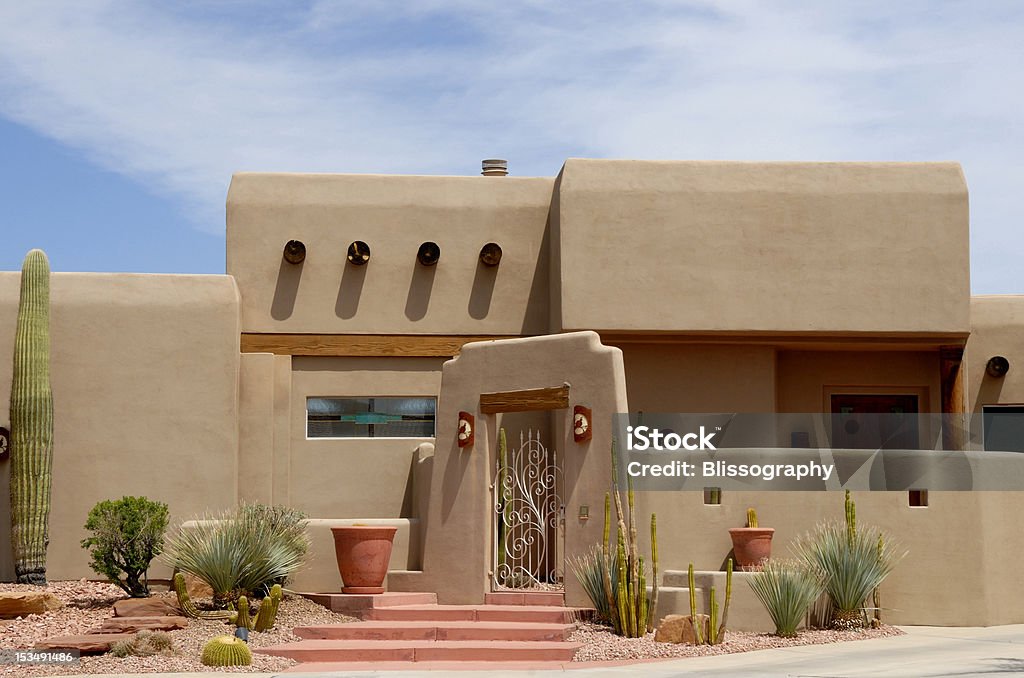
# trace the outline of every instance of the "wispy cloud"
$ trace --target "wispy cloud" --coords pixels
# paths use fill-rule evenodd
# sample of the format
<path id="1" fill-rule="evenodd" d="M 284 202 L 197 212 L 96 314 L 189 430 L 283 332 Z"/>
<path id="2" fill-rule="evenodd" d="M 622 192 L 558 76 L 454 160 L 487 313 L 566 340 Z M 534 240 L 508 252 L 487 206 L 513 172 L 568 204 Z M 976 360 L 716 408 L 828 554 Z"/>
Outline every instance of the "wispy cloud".
<path id="1" fill-rule="evenodd" d="M 1021 290 L 1014 263 L 1024 258 L 1018 171 L 1022 147 L 1024 9 L 1014 0 L 981 3 L 928 1 L 841 3 L 707 1 L 695 2 L 579 3 L 361 0 L 357 2 L 268 3 L 5 3 L 0 6 L 0 113 L 80 150 L 93 160 L 184 202 L 191 218 L 205 230 L 222 229 L 224 192 L 235 170 L 473 173 L 481 156 L 509 156 L 513 173 L 552 175 L 567 155 L 639 158 L 961 160 L 972 191 L 974 281 L 977 291 Z"/>

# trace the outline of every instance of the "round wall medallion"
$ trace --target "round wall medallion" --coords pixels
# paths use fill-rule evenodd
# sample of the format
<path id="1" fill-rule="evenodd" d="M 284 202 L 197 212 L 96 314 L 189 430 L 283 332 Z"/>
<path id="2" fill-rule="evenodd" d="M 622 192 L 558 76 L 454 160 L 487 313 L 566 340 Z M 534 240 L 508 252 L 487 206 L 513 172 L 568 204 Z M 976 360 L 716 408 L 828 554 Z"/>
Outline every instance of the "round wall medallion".
<path id="1" fill-rule="evenodd" d="M 8 429 L 0 427 L 0 462 L 7 460 L 10 454 L 10 433 Z"/>
<path id="2" fill-rule="evenodd" d="M 367 243 L 358 240 L 351 243 L 348 248 L 347 255 L 348 261 L 357 266 L 365 265 L 370 260 L 370 249 Z"/>
<path id="3" fill-rule="evenodd" d="M 993 378 L 1001 378 L 1006 375 L 1010 367 L 1008 359 L 1002 356 L 995 356 L 990 358 L 986 366 L 986 373 Z"/>
<path id="4" fill-rule="evenodd" d="M 436 264 L 440 257 L 440 248 L 436 243 L 428 241 L 421 244 L 417 256 L 418 261 L 425 266 L 432 266 Z"/>

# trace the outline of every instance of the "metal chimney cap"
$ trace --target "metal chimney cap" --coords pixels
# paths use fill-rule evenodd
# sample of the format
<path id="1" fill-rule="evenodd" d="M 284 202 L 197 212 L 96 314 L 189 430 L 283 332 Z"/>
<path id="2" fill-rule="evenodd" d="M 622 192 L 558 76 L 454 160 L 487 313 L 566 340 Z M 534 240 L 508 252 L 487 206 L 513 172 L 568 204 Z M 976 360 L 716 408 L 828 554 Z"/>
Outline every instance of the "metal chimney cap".
<path id="1" fill-rule="evenodd" d="M 482 162 L 482 170 L 481 174 L 484 176 L 508 176 L 508 161 L 504 159 L 484 159 Z"/>

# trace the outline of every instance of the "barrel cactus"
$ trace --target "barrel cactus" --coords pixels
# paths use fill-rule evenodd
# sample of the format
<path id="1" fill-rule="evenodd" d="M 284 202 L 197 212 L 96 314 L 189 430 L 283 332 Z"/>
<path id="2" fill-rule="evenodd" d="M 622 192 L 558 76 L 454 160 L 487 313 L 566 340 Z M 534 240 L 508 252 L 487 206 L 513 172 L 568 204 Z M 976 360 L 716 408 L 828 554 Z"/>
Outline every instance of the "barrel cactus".
<path id="1" fill-rule="evenodd" d="M 242 640 L 231 635 L 220 635 L 207 642 L 203 648 L 201 659 L 202 664 L 209 666 L 247 666 L 252 664 L 252 654 L 247 644 Z"/>
<path id="2" fill-rule="evenodd" d="M 10 412 L 11 420 L 11 468 L 10 491 L 12 528 L 11 537 L 17 583 L 45 585 L 53 453 L 53 407 L 50 380 L 49 287 L 50 270 L 48 259 L 43 251 L 34 249 L 27 254 L 23 264 L 14 354 Z"/>

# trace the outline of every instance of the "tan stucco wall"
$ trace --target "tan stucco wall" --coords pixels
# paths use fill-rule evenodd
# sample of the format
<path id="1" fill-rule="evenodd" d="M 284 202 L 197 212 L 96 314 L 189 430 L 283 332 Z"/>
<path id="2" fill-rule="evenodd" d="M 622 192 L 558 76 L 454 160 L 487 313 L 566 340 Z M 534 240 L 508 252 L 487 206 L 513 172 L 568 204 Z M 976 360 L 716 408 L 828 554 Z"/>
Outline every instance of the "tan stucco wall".
<path id="1" fill-rule="evenodd" d="M 659 343 L 621 343 L 627 378 L 627 391 L 632 412 L 775 412 L 775 351 L 773 347 L 753 346 L 726 346 Z"/>
<path id="2" fill-rule="evenodd" d="M 969 326 L 968 199 L 961 167 L 954 163 L 796 163 L 666 162 L 569 159 L 560 176 L 557 226 L 560 234 L 561 319 L 554 328 L 632 331 L 898 332 L 967 333 Z"/>
<path id="3" fill-rule="evenodd" d="M 830 398 L 831 393 L 902 393 L 918 395 L 920 412 L 941 412 L 939 356 L 937 351 L 803 351 L 791 350 L 778 352 L 778 412 L 827 412 L 831 411 Z"/>
<path id="4" fill-rule="evenodd" d="M 441 177 L 241 173 L 233 177 L 227 201 L 227 273 L 236 277 L 242 298 L 242 329 L 246 332 L 323 333 L 535 334 L 548 330 L 548 262 L 545 235 L 553 183 L 552 178 Z M 370 262 L 361 268 L 347 263 L 346 250 L 353 240 L 364 240 L 372 250 Z M 284 262 L 281 249 L 290 238 L 305 242 L 307 257 L 300 266 Z M 425 241 L 437 242 L 442 254 L 437 266 L 424 267 L 415 260 L 418 248 Z M 477 259 L 482 245 L 494 241 L 504 252 L 498 268 L 483 267 Z"/>
<path id="5" fill-rule="evenodd" d="M 290 478 L 289 502 L 313 518 L 377 518 L 410 517 L 413 512 L 412 483 L 415 453 L 420 443 L 433 442 L 428 438 L 396 438 L 306 439 L 306 398 L 320 396 L 437 396 L 440 386 L 442 360 L 433 358 L 337 358 L 297 357 L 292 360 Z"/>
<path id="6" fill-rule="evenodd" d="M 972 333 L 967 345 L 965 360 L 967 371 L 967 398 L 969 411 L 980 413 L 985 404 L 1024 404 L 1024 296 L 974 296 L 971 301 Z M 1010 361 L 1010 369 L 1003 378 L 994 378 L 985 373 L 987 361 L 998 354 Z"/>
<path id="7" fill-rule="evenodd" d="M 207 510 L 218 510 L 235 505 L 238 491 L 238 292 L 230 276 L 217 276 L 54 273 L 51 283 L 51 377 L 55 414 L 53 479 L 47 576 L 53 580 L 95 576 L 88 567 L 88 555 L 79 545 L 88 511 L 100 500 L 141 494 L 169 504 L 173 521 L 185 520 Z M 0 273 L 0 402 L 9 403 L 20 273 Z M 9 546 L 8 461 L 0 469 L 0 580 L 14 577 Z M 5 405 L 0 423 L 9 425 L 9 411 Z"/>

